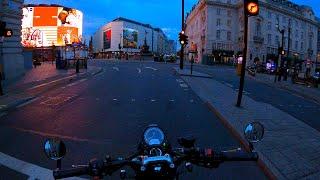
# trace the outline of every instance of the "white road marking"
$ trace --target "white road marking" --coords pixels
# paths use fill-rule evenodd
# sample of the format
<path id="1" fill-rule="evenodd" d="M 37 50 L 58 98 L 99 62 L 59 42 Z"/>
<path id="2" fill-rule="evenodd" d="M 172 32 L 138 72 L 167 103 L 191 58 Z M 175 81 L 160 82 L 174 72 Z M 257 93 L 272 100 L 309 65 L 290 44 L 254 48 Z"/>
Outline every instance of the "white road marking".
<path id="1" fill-rule="evenodd" d="M 28 180 L 40 179 L 53 180 L 54 180 L 52 172 L 53 171 L 48 169 L 20 160 L 13 157 L 0 152 L 0 164 L 21 173 L 26 175 L 29 176 Z M 83 178 L 66 178 L 69 180 L 83 180 Z"/>
<path id="2" fill-rule="evenodd" d="M 118 101 L 118 99 L 114 98 L 113 101 Z"/>
<path id="3" fill-rule="evenodd" d="M 131 99 L 132 103 L 133 102 L 137 101 L 135 99 Z"/>
<path id="4" fill-rule="evenodd" d="M 32 90 L 37 88 L 45 86 L 56 82 L 62 81 L 62 80 L 75 77 L 77 75 L 74 75 L 70 76 L 63 78 L 48 82 L 48 83 L 41 84 L 28 89 L 28 90 Z"/>
<path id="5" fill-rule="evenodd" d="M 174 102 L 176 100 L 171 99 L 170 102 Z"/>
<path id="6" fill-rule="evenodd" d="M 151 102 L 155 102 L 157 100 L 151 99 Z"/>
<path id="7" fill-rule="evenodd" d="M 188 88 L 188 85 L 184 83 L 181 83 L 180 86 L 184 88 Z"/>
<path id="8" fill-rule="evenodd" d="M 67 85 L 67 87 L 70 87 L 78 84 L 87 80 L 88 79 L 82 79 L 80 80 Z"/>
<path id="9" fill-rule="evenodd" d="M 176 79 L 176 81 L 180 83 L 184 82 L 184 81 L 180 79 Z"/>
<path id="10" fill-rule="evenodd" d="M 225 85 L 227 85 L 229 87 L 233 88 L 233 85 L 228 83 L 225 83 Z"/>
<path id="11" fill-rule="evenodd" d="M 117 67 L 113 67 L 114 70 L 119 71 L 119 68 Z"/>
<path id="12" fill-rule="evenodd" d="M 140 72 L 141 74 L 141 69 L 139 68 L 137 68 L 139 74 Z"/>
<path id="13" fill-rule="evenodd" d="M 152 67 L 144 67 L 147 69 L 151 69 L 155 71 L 158 70 Z"/>
<path id="14" fill-rule="evenodd" d="M 101 99 L 97 98 L 96 97 L 96 101 L 99 101 Z"/>
<path id="15" fill-rule="evenodd" d="M 190 103 L 193 103 L 195 101 L 192 99 L 191 98 Z"/>

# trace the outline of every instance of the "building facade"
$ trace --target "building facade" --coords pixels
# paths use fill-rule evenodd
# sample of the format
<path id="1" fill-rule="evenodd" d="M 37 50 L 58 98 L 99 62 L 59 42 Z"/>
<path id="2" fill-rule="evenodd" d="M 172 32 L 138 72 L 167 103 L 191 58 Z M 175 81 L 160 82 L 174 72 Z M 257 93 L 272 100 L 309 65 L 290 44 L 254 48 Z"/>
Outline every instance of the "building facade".
<path id="1" fill-rule="evenodd" d="M 151 25 L 138 22 L 124 18 L 120 17 L 105 25 L 98 29 L 96 33 L 93 36 L 93 49 L 94 53 L 104 52 L 111 53 L 116 53 L 120 51 L 130 54 L 136 53 L 140 53 L 142 46 L 146 43 L 149 47 L 149 51 L 155 54 L 166 54 L 172 51 L 168 46 L 169 42 L 168 38 L 160 28 L 153 28 Z"/>
<path id="2" fill-rule="evenodd" d="M 2 0 L 0 3 L 0 20 L 6 23 L 6 27 L 13 30 L 13 36 L 1 39 L 0 40 L 0 71 L 3 76 L 3 79 L 8 80 L 12 80 L 22 75 L 25 71 L 24 66 L 24 62 L 23 51 L 21 43 L 21 26 L 22 12 L 23 0 Z"/>
<path id="3" fill-rule="evenodd" d="M 282 42 L 282 37 L 279 30 L 285 29 L 284 37 L 283 37 L 286 54 L 289 47 L 289 56 L 303 60 L 310 59 L 315 62 L 318 50 L 317 48 L 318 30 L 320 26 L 311 7 L 298 5 L 286 0 L 259 0 L 260 12 L 258 16 L 249 18 L 248 55 L 248 65 L 252 64 L 255 60 L 259 60 L 265 62 L 270 59 L 275 59 L 278 53 L 278 48 Z M 234 58 L 237 54 L 240 54 L 244 46 L 243 42 L 244 32 L 244 25 L 243 4 L 243 0 L 199 0 L 188 15 L 186 21 L 186 33 L 189 37 L 189 44 L 195 44 L 197 48 L 197 54 L 199 62 L 203 61 L 207 56 L 213 56 L 213 59 L 224 62 Z"/>

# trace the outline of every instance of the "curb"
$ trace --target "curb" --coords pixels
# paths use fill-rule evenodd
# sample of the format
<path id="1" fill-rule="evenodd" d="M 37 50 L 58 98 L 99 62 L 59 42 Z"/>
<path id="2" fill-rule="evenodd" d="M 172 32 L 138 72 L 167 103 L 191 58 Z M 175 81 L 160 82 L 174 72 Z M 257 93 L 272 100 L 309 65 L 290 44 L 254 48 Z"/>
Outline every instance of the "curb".
<path id="1" fill-rule="evenodd" d="M 210 103 L 207 101 L 205 103 L 210 110 L 211 111 L 217 116 L 220 121 L 229 131 L 232 135 L 233 136 L 237 139 L 247 152 L 251 151 L 248 143 L 234 127 L 230 124 L 228 120 L 224 118 L 222 114 Z M 261 153 L 257 152 L 259 153 L 259 158 L 257 162 L 257 163 L 260 168 L 268 178 L 269 179 L 273 180 L 277 180 L 278 178 L 274 175 L 277 174 L 281 174 L 278 172 L 274 173 L 273 171 L 278 171 L 273 168 L 268 167 L 266 161 L 265 163 L 266 159 Z"/>
<path id="2" fill-rule="evenodd" d="M 246 76 L 258 82 L 268 85 L 270 87 L 274 87 L 294 93 L 305 98 L 309 100 L 315 101 L 316 103 L 320 104 L 320 98 L 315 98 L 313 97 L 300 92 L 301 91 L 298 91 L 281 84 L 276 84 L 275 86 L 271 83 L 266 82 L 264 81 L 251 76 Z"/>
<path id="3" fill-rule="evenodd" d="M 212 79 L 213 77 L 209 75 L 198 75 L 186 74 L 180 73 L 177 71 L 175 67 L 171 68 L 174 70 L 174 74 L 181 76 L 193 77 L 204 78 Z M 203 72 L 202 74 L 204 74 Z"/>
<path id="4" fill-rule="evenodd" d="M 10 111 L 14 109 L 20 105 L 24 104 L 36 98 L 35 96 L 31 96 L 33 97 L 28 97 L 21 99 L 16 100 L 4 106 L 4 108 L 0 108 L 0 113 L 6 112 Z"/>

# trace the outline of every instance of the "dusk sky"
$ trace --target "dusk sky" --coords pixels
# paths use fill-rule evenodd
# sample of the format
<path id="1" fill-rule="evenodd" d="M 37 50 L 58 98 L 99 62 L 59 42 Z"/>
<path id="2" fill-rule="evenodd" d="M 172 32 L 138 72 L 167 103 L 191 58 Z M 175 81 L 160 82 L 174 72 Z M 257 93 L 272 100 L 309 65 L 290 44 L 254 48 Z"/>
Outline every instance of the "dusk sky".
<path id="1" fill-rule="evenodd" d="M 78 9 L 84 13 L 84 36 L 88 37 L 94 33 L 98 28 L 117 17 L 123 17 L 141 22 L 143 23 L 150 24 L 154 27 L 158 27 L 162 29 L 170 39 L 176 39 L 180 28 L 181 28 L 181 0 L 161 0 L 163 1 L 155 0 L 25 0 L 25 3 L 40 4 L 38 3 L 53 4 L 60 4 L 69 7 Z M 292 1 L 298 4 L 304 4 L 313 7 L 317 16 L 320 17 L 320 11 L 319 0 L 294 0 Z M 198 0 L 185 0 L 186 5 L 186 9 L 188 12 L 191 8 Z"/>

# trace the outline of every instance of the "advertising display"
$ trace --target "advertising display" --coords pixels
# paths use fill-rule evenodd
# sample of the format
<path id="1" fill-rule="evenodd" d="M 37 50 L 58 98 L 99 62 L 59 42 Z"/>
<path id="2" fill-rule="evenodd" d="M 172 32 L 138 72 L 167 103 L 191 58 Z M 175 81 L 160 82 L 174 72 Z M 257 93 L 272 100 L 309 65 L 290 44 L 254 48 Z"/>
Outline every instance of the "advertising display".
<path id="1" fill-rule="evenodd" d="M 66 44 L 76 43 L 81 41 L 82 35 L 82 31 L 83 13 L 75 9 L 63 7 L 53 6 L 34 6 L 32 7 L 23 7 L 22 32 L 22 42 L 21 42 L 24 47 L 46 47 L 54 45 L 57 46 L 63 46 Z"/>
<path id="2" fill-rule="evenodd" d="M 123 31 L 123 48 L 132 48 L 136 49 L 137 48 L 138 40 L 138 31 L 133 29 L 128 28 L 124 28 Z"/>
<path id="3" fill-rule="evenodd" d="M 111 29 L 108 30 L 103 32 L 103 45 L 104 49 L 108 49 L 111 48 Z"/>

